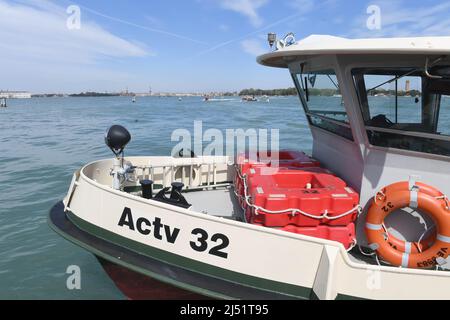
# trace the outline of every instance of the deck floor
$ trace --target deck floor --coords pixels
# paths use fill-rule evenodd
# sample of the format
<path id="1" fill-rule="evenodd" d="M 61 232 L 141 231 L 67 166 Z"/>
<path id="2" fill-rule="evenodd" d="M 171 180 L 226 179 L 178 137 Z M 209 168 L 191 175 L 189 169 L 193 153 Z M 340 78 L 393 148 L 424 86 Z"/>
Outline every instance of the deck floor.
<path id="1" fill-rule="evenodd" d="M 225 188 L 224 187 L 213 190 L 206 190 L 183 193 L 183 195 L 192 206 L 191 210 L 204 213 L 210 215 L 223 217 L 237 220 L 243 217 L 243 211 L 238 202 L 233 188 L 229 187 Z"/>

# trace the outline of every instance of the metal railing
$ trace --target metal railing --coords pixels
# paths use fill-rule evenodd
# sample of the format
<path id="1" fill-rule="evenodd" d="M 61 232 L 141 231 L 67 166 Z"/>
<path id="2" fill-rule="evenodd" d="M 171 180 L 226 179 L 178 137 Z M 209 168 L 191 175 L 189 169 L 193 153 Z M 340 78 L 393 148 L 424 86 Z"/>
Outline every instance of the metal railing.
<path id="1" fill-rule="evenodd" d="M 158 185 L 162 185 L 162 188 L 169 187 L 174 182 L 183 182 L 186 189 L 208 188 L 228 185 L 231 183 L 227 181 L 228 171 L 228 166 L 223 163 L 214 163 L 180 164 L 154 165 L 136 166 L 134 175 L 135 177 L 134 182 L 139 183 L 139 180 L 143 180 L 147 179 L 151 180 Z M 218 170 L 223 171 L 219 175 Z M 222 165 L 222 169 L 218 167 Z"/>

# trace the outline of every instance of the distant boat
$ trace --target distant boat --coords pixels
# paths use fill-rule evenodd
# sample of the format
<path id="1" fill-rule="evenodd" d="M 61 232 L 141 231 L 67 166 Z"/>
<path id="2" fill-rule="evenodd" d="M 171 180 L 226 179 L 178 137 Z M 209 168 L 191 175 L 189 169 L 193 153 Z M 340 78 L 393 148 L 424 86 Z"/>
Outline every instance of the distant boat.
<path id="1" fill-rule="evenodd" d="M 270 100 L 269 96 L 265 95 L 261 97 L 261 100 L 268 103 L 270 102 Z"/>
<path id="2" fill-rule="evenodd" d="M 2 98 L 0 103 L 0 107 L 5 108 L 7 107 L 6 98 Z"/>
<path id="3" fill-rule="evenodd" d="M 249 102 L 257 102 L 258 100 L 253 96 L 244 96 L 243 98 L 242 96 L 242 101 Z"/>
<path id="4" fill-rule="evenodd" d="M 133 97 L 132 100 L 133 103 L 137 102 L 136 101 L 136 97 Z"/>
<path id="5" fill-rule="evenodd" d="M 178 101 L 182 101 L 182 98 L 180 97 L 179 96 Z"/>

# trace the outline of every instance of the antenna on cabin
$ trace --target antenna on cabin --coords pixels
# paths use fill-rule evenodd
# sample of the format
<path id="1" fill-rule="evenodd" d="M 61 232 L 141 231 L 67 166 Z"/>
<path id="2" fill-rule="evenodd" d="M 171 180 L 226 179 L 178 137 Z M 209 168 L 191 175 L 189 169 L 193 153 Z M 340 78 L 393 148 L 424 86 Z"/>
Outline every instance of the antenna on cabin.
<path id="1" fill-rule="evenodd" d="M 267 38 L 269 44 L 271 48 L 272 48 L 275 42 L 276 42 L 276 37 L 277 39 L 276 33 L 268 33 Z"/>

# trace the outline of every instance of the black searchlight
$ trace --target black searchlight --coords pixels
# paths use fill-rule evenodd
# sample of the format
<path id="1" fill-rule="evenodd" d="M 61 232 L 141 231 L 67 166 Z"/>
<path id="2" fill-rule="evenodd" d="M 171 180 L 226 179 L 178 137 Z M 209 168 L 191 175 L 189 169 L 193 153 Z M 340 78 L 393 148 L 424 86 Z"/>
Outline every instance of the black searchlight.
<path id="1" fill-rule="evenodd" d="M 117 156 L 122 153 L 123 153 L 124 149 L 131 139 L 131 136 L 127 129 L 122 126 L 118 125 L 112 125 L 107 131 L 105 135 L 105 144 L 110 148 L 113 153 Z"/>

